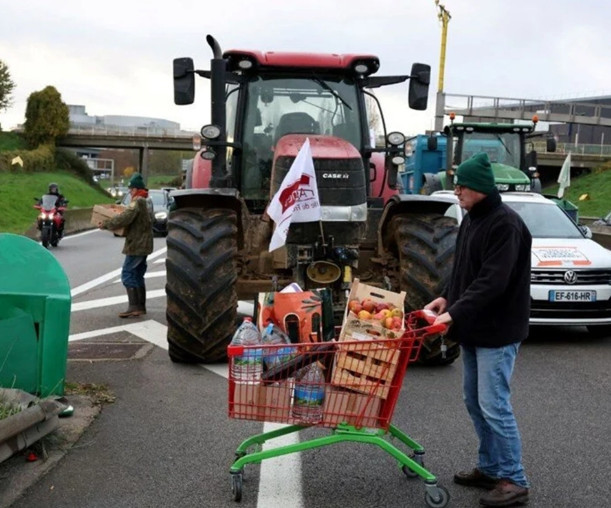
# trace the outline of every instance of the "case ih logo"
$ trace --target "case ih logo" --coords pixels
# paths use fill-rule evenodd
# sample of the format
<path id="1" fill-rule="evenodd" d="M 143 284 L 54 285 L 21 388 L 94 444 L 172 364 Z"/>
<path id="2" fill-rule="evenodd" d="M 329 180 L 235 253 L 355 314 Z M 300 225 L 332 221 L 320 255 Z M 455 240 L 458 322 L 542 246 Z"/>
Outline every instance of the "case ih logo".
<path id="1" fill-rule="evenodd" d="M 349 179 L 349 174 L 347 173 L 323 173 L 322 176 L 323 179 Z"/>
<path id="2" fill-rule="evenodd" d="M 564 279 L 567 284 L 575 284 L 577 281 L 577 275 L 574 271 L 570 270 L 564 273 Z"/>

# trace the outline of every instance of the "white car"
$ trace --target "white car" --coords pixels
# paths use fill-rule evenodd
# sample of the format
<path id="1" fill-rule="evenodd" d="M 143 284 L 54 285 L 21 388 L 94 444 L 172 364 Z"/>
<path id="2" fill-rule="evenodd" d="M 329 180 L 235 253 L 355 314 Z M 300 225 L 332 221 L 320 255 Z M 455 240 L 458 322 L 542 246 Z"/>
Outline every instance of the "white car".
<path id="1" fill-rule="evenodd" d="M 600 336 L 611 336 L 611 251 L 591 239 L 591 233 L 587 227 L 579 226 L 553 201 L 535 193 L 507 192 L 501 194 L 503 201 L 520 215 L 529 229 L 533 238 L 531 262 L 531 325 L 585 325 L 590 333 Z M 461 215 L 455 208 L 447 213 L 460 219 Z M 449 195 L 451 191 L 439 191 Z"/>

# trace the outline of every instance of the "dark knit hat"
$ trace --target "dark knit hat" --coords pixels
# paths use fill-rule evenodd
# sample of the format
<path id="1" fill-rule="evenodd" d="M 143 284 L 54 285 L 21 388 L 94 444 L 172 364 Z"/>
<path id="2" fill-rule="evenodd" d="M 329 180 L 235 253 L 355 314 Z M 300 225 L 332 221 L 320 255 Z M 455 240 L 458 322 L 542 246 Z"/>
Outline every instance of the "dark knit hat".
<path id="1" fill-rule="evenodd" d="M 485 152 L 480 152 L 459 165 L 456 172 L 456 178 L 455 183 L 487 195 L 492 193 L 496 187 L 490 161 L 488 156 Z"/>
<path id="2" fill-rule="evenodd" d="M 134 173 L 131 177 L 128 184 L 128 188 L 145 189 L 145 184 L 142 175 L 139 173 Z"/>

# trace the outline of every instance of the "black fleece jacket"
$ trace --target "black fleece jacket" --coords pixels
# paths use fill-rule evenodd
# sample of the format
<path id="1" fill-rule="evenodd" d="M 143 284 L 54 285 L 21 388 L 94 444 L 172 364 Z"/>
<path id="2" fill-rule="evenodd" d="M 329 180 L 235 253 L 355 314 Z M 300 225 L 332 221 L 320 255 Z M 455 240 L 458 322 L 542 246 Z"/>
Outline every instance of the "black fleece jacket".
<path id="1" fill-rule="evenodd" d="M 499 193 L 495 192 L 473 206 L 462 222 L 458 235 L 455 259 L 450 282 L 443 295 L 448 301 L 447 310 L 454 321 L 448 332 L 448 338 L 467 346 L 486 347 L 499 347 L 524 340 L 528 334 L 530 300 L 531 235 L 519 215 L 502 202 Z"/>

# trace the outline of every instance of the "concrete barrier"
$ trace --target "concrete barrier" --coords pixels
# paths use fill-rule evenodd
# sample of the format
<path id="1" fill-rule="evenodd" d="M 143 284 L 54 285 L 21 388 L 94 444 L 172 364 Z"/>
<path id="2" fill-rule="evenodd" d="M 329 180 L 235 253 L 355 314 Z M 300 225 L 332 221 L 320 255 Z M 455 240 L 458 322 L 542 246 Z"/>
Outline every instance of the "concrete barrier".
<path id="1" fill-rule="evenodd" d="M 69 208 L 63 213 L 66 221 L 65 225 L 64 234 L 70 234 L 96 228 L 90 223 L 91 219 L 93 207 L 87 207 L 83 208 Z M 27 237 L 37 241 L 39 238 L 39 232 L 37 228 L 36 222 L 33 222 L 29 229 L 23 234 Z"/>

